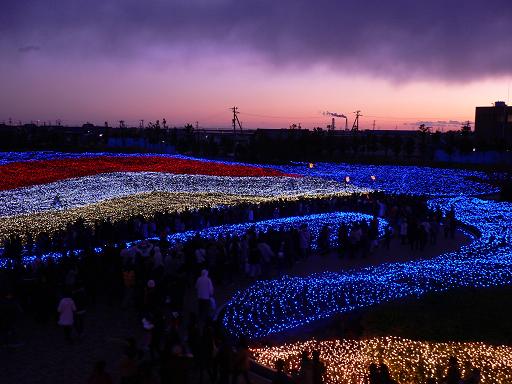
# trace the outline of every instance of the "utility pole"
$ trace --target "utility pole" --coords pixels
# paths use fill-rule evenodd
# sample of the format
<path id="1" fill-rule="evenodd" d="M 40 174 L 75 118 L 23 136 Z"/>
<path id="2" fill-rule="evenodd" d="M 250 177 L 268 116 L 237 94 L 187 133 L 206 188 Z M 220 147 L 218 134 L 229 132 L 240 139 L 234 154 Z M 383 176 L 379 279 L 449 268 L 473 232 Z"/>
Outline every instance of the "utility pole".
<path id="1" fill-rule="evenodd" d="M 231 108 L 230 109 L 233 113 L 232 123 L 233 131 L 234 135 L 236 132 L 236 126 L 238 125 L 241 133 L 242 129 L 242 126 L 240 121 L 237 116 L 240 112 L 238 111 L 238 107 L 234 106 Z"/>
<path id="2" fill-rule="evenodd" d="M 358 110 L 354 112 L 356 115 L 352 128 L 352 131 L 358 131 L 359 129 L 359 117 L 363 116 L 360 112 L 362 111 Z"/>

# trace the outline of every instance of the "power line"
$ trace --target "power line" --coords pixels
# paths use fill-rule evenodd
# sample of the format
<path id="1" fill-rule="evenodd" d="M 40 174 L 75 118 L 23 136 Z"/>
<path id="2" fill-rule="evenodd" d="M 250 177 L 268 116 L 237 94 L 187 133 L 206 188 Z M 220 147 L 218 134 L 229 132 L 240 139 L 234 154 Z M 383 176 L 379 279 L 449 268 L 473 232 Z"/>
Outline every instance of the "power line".
<path id="1" fill-rule="evenodd" d="M 229 108 L 231 109 L 233 113 L 232 124 L 233 129 L 233 133 L 236 133 L 236 129 L 237 123 L 241 133 L 242 129 L 242 126 L 240 121 L 237 116 L 240 112 L 238 111 L 238 107 L 234 106 L 235 107 Z"/>
<path id="2" fill-rule="evenodd" d="M 359 129 L 359 118 L 363 116 L 362 114 L 361 116 L 361 112 L 362 111 L 358 110 L 354 112 L 356 114 L 354 122 L 352 127 L 352 131 L 358 131 Z"/>

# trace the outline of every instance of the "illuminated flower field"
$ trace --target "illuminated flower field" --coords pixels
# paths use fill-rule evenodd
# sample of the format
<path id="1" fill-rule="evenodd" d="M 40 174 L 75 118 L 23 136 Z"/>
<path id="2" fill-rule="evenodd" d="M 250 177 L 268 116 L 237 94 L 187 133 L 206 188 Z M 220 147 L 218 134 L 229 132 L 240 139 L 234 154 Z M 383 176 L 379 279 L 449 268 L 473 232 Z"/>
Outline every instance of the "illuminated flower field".
<path id="1" fill-rule="evenodd" d="M 360 187 L 381 190 L 391 193 L 400 193 L 436 197 L 440 196 L 475 195 L 489 194 L 497 192 L 498 188 L 487 183 L 489 177 L 484 172 L 476 171 L 411 166 L 340 164 L 318 163 L 311 169 L 304 164 L 275 167 L 280 170 L 287 173 L 295 173 L 315 177 L 321 177 L 344 182 L 348 176 L 350 183 Z"/>
<path id="2" fill-rule="evenodd" d="M 504 346 L 493 346 L 480 343 L 460 343 L 456 342 L 444 343 L 422 342 L 393 337 L 386 337 L 363 340 L 341 340 L 319 341 L 313 340 L 269 348 L 253 348 L 252 352 L 257 362 L 271 367 L 277 359 L 283 359 L 286 364 L 286 371 L 291 372 L 300 368 L 300 356 L 302 351 L 320 350 L 327 369 L 328 383 L 339 383 L 356 384 L 363 383 L 367 374 L 368 366 L 372 363 L 378 364 L 384 361 L 389 367 L 396 381 L 403 384 L 423 384 L 431 377 L 440 380 L 445 374 L 444 368 L 448 365 L 449 356 L 457 356 L 460 362 L 469 363 L 474 367 L 478 367 L 481 371 L 481 382 L 485 384 L 512 383 L 512 347 Z M 467 375 L 465 364 L 461 364 L 462 376 Z"/>
<path id="3" fill-rule="evenodd" d="M 278 177 L 274 176 L 260 177 L 250 177 L 214 176 L 190 174 L 186 175 L 158 172 L 115 172 L 62 180 L 46 184 L 8 190 L 0 191 L 0 206 L 3 207 L 1 215 L 3 217 L 69 208 L 80 207 L 106 200 L 144 193 L 156 192 L 169 193 L 203 193 L 261 197 L 272 197 L 282 199 L 320 195 L 346 195 L 367 190 L 350 185 L 345 186 L 335 181 L 317 178 L 305 177 Z M 54 200 L 55 196 L 59 196 L 60 205 L 55 207 Z"/>
<path id="4" fill-rule="evenodd" d="M 507 285 L 512 282 L 512 247 L 510 241 L 512 233 L 512 204 L 487 201 L 474 198 L 458 197 L 460 198 L 431 200 L 431 204 L 446 208 L 454 207 L 460 221 L 475 228 L 482 234 L 480 238 L 454 252 L 445 253 L 433 259 L 396 263 L 390 263 L 338 273 L 326 273 L 301 277 L 287 277 L 277 280 L 261 281 L 235 295 L 228 305 L 224 319 L 224 325 L 232 334 L 259 337 L 288 329 L 330 316 L 335 313 L 345 312 L 411 296 L 419 297 L 429 292 L 438 292 L 459 287 L 485 287 Z"/>
<path id="5" fill-rule="evenodd" d="M 265 220 L 256 222 L 224 225 L 210 227 L 197 231 L 188 231 L 171 234 L 167 236 L 168 243 L 173 246 L 179 243 L 183 244 L 197 236 L 203 239 L 216 239 L 227 236 L 242 236 L 250 230 L 261 232 L 266 232 L 271 229 L 276 230 L 296 228 L 304 224 L 308 225 L 312 238 L 312 248 L 316 250 L 316 243 L 321 227 L 326 226 L 331 228 L 330 246 L 337 247 L 337 239 L 334 229 L 343 223 L 349 225 L 354 222 L 369 221 L 374 217 L 369 215 L 353 212 L 335 212 Z M 170 197 L 165 194 L 160 194 L 159 210 L 162 204 L 175 204 L 170 209 L 174 211 L 187 209 L 189 203 L 198 208 L 202 203 L 210 204 L 215 197 L 211 195 L 193 195 L 182 194 Z M 139 210 L 143 211 L 147 210 L 147 203 L 144 199 L 127 202 L 120 200 L 121 209 L 126 209 L 127 213 Z M 38 259 L 43 260 L 50 258 L 57 260 L 63 256 L 59 253 L 51 252 L 40 255 L 25 254 L 23 258 L 24 264 L 29 264 Z M 379 227 L 379 235 L 382 236 L 385 227 L 388 223 L 382 219 L 378 219 Z M 243 197 L 237 196 L 233 203 L 238 204 L 243 201 Z M 123 245 L 130 247 L 141 241 L 134 241 Z M 216 196 L 220 199 L 223 199 L 222 203 L 227 205 L 226 196 Z M 0 268 L 6 266 L 6 262 L 0 259 Z M 75 254 L 80 255 L 84 250 L 75 250 Z M 145 240 L 159 241 L 159 238 L 149 238 Z M 109 209 L 109 205 L 105 209 Z"/>
<path id="6" fill-rule="evenodd" d="M 470 194 L 485 194 L 495 192 L 495 187 L 477 182 L 467 177 L 485 178 L 481 175 L 444 171 L 439 173 L 413 167 L 411 172 L 407 172 L 408 167 L 380 167 L 321 165 L 311 169 L 294 166 L 280 168 L 285 171 L 336 179 L 342 181 L 349 175 L 348 182 L 365 187 L 371 186 L 392 193 L 405 193 L 413 195 L 432 195 L 429 204 L 432 208 L 439 207 L 444 211 L 453 208 L 459 221 L 479 231 L 479 236 L 470 244 L 456 251 L 443 254 L 433 259 L 400 263 L 392 263 L 338 273 L 329 273 L 259 282 L 235 295 L 227 306 L 223 324 L 234 335 L 245 335 L 256 338 L 298 327 L 329 316 L 407 297 L 419 297 L 430 292 L 441 292 L 460 287 L 477 287 L 506 286 L 512 284 L 512 204 L 474 198 Z M 300 351 L 318 349 L 327 365 L 330 383 L 358 383 L 362 381 L 370 363 L 383 361 L 388 364 L 393 375 L 400 383 L 424 383 L 428 377 L 442 377 L 449 356 L 453 355 L 482 369 L 482 383 L 509 383 L 512 378 L 512 348 L 490 346 L 480 343 L 449 343 L 441 344 L 417 342 L 394 338 L 356 341 L 336 340 L 254 349 L 256 361 L 271 367 L 278 358 L 285 358 L 289 369 L 297 368 Z M 348 172 L 358 169 L 360 180 Z"/>
<path id="7" fill-rule="evenodd" d="M 400 263 L 388 263 L 336 273 L 327 273 L 260 281 L 234 295 L 224 309 L 222 324 L 231 335 L 257 338 L 284 331 L 334 315 L 408 297 L 420 297 L 430 292 L 443 292 L 454 288 L 504 286 L 512 284 L 512 204 L 473 197 L 497 192 L 497 188 L 488 183 L 488 176 L 480 172 L 419 167 L 316 164 L 311 168 L 304 164 L 285 166 L 259 166 L 189 158 L 183 156 L 132 154 L 74 154 L 34 152 L 0 154 L 0 241 L 11 235 L 25 236 L 43 231 L 51 235 L 79 219 L 92 226 L 98 220 L 115 222 L 137 216 L 149 218 L 159 213 L 175 213 L 209 207 L 218 208 L 275 201 L 346 196 L 373 190 L 430 197 L 428 204 L 433 208 L 439 207 L 444 211 L 455 209 L 457 220 L 479 232 L 470 244 L 428 260 L 417 260 Z M 481 368 L 483 383 L 506 383 L 512 376 L 511 350 L 507 347 L 493 347 L 475 343 L 450 343 L 438 344 L 391 338 L 380 338 L 371 340 L 310 342 L 271 348 L 254 349 L 257 361 L 270 366 L 279 356 L 286 360 L 290 369 L 296 368 L 299 350 L 319 348 L 328 365 L 330 382 L 359 383 L 370 362 L 385 361 L 400 383 L 420 382 L 416 366 L 421 366 L 421 378 L 438 375 L 437 364 L 445 365 L 448 355 L 455 354 Z M 207 239 L 229 235 L 241 236 L 250 229 L 259 231 L 308 225 L 315 240 L 324 224 L 333 228 L 340 224 L 371 220 L 370 216 L 355 212 L 334 212 L 314 215 L 289 217 L 250 223 L 234 224 L 172 234 L 168 238 L 170 244 L 187 241 L 197 235 Z M 23 262 L 29 263 L 38 258 L 59 258 L 57 253 L 41 255 L 24 254 Z M 387 223 L 379 218 L 380 235 Z M 336 246 L 335 231 L 331 231 L 331 245 Z M 8 265 L 2 260 L 0 267 Z"/>
<path id="8" fill-rule="evenodd" d="M 292 228 L 297 228 L 303 225 L 307 225 L 310 231 L 312 240 L 312 250 L 317 248 L 316 240 L 322 227 L 327 226 L 331 228 L 330 237 L 330 247 L 337 247 L 337 235 L 335 229 L 342 224 L 348 225 L 364 221 L 368 222 L 374 218 L 370 215 L 353 212 L 334 212 L 332 213 L 325 213 L 266 220 L 256 222 L 226 225 L 211 227 L 198 231 L 189 231 L 173 234 L 168 236 L 168 241 L 172 244 L 179 242 L 183 243 L 197 235 L 204 239 L 212 238 L 217 239 L 222 236 L 236 236 L 241 237 L 250 230 L 264 233 L 270 230 L 288 230 Z M 385 220 L 378 218 L 379 235 L 382 236 L 385 228 L 388 224 Z"/>
<path id="9" fill-rule="evenodd" d="M 52 234 L 65 228 L 68 224 L 81 219 L 87 226 L 99 221 L 115 222 L 137 216 L 150 218 L 159 213 L 175 213 L 203 208 L 229 206 L 304 198 L 343 196 L 368 190 L 330 180 L 287 174 L 281 171 L 267 167 L 192 159 L 180 156 L 158 155 L 70 154 L 36 153 L 5 153 L 0 155 L 0 242 L 14 234 L 24 239 L 29 233 L 33 237 L 42 232 Z"/>
<path id="10" fill-rule="evenodd" d="M 96 156 L 98 157 L 67 158 L 21 162 L 14 162 L 2 165 L 0 169 L 0 191 L 28 186 L 48 183 L 65 179 L 87 176 L 105 173 L 122 172 L 144 172 L 149 171 L 176 174 L 197 174 L 201 175 L 258 177 L 259 176 L 293 176 L 274 169 L 234 164 L 228 164 L 188 159 L 157 156 L 147 156 L 143 157 L 135 156 Z"/>

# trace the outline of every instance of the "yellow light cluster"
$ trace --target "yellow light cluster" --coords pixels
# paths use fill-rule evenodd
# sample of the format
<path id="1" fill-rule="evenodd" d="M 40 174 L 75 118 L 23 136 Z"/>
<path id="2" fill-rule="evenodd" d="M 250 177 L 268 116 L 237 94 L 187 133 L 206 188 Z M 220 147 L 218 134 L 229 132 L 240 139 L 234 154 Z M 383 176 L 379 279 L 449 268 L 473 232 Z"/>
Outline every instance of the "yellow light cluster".
<path id="1" fill-rule="evenodd" d="M 315 199 L 349 195 L 350 193 L 342 192 L 322 195 L 318 194 L 299 194 L 291 196 L 273 196 L 269 197 L 251 196 L 217 193 L 149 192 L 111 199 L 81 207 L 59 210 L 54 210 L 31 214 L 0 218 L 0 242 L 12 235 L 19 235 L 24 241 L 29 233 L 35 238 L 40 233 L 45 232 L 51 235 L 66 228 L 67 224 L 75 222 L 80 219 L 84 220 L 86 225 L 91 226 L 96 222 L 106 221 L 117 222 L 138 216 L 142 216 L 148 219 L 159 213 L 176 213 L 210 207 L 233 206 L 243 204 L 257 204 L 278 201 L 289 201 L 301 199 Z"/>
<path id="2" fill-rule="evenodd" d="M 261 348 L 253 348 L 252 352 L 257 362 L 267 366 L 274 367 L 276 360 L 281 358 L 285 361 L 287 371 L 298 370 L 300 366 L 300 353 L 305 350 L 311 352 L 316 349 L 320 351 L 320 357 L 326 363 L 328 383 L 357 384 L 364 382 L 370 364 L 384 362 L 389 366 L 392 377 L 402 384 L 423 384 L 431 377 L 436 378 L 438 382 L 445 375 L 449 357 L 454 356 L 458 358 L 463 377 L 473 367 L 479 368 L 481 372 L 481 384 L 501 384 L 512 383 L 512 347 L 504 346 L 495 346 L 482 343 L 466 343 L 452 342 L 442 343 L 415 341 L 394 337 L 384 337 L 362 340 L 337 340 L 319 341 L 313 340 L 275 347 Z"/>

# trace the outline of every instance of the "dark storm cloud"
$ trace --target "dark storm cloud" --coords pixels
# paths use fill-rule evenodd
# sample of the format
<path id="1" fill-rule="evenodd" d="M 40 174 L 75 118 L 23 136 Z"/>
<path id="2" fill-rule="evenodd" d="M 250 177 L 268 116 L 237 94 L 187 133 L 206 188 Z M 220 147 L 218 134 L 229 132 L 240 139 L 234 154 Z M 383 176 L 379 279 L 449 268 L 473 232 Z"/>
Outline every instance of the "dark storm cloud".
<path id="1" fill-rule="evenodd" d="M 512 4 L 510 0 L 468 1 L 433 0 L 427 1 L 400 0 L 396 1 L 274 0 L 153 0 L 3 0 L 0 16 L 0 43 L 8 46 L 45 45 L 45 52 L 52 49 L 62 55 L 76 53 L 115 60 L 122 56 L 143 55 L 148 48 L 177 53 L 185 49 L 193 52 L 195 58 L 201 58 L 204 48 L 211 56 L 212 51 L 222 55 L 238 52 L 255 53 L 271 66 L 306 66 L 322 64 L 341 71 L 355 71 L 398 80 L 423 78 L 456 81 L 512 74 Z"/>

